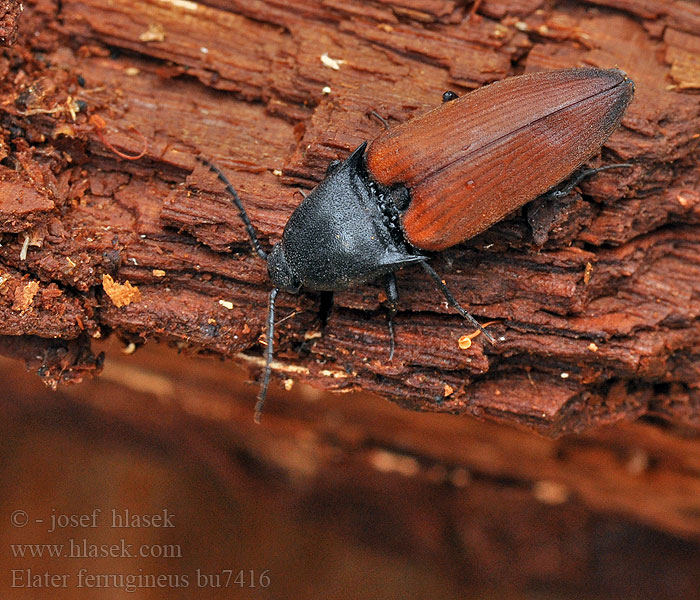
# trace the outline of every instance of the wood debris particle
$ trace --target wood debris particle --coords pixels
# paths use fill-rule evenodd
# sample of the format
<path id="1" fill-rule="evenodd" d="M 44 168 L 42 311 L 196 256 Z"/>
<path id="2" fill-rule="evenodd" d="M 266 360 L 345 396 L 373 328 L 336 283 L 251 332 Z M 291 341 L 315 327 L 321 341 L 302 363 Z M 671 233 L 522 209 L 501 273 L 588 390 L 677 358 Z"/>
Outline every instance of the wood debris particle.
<path id="1" fill-rule="evenodd" d="M 385 450 L 376 450 L 370 457 L 370 461 L 373 467 L 381 472 L 395 472 L 407 477 L 415 476 L 419 471 L 420 467 L 418 461 L 412 457 L 399 454 Z"/>
<path id="2" fill-rule="evenodd" d="M 449 478 L 452 485 L 458 488 L 462 488 L 467 486 L 471 479 L 470 472 L 463 468 L 457 468 L 450 474 Z"/>
<path id="3" fill-rule="evenodd" d="M 29 234 L 25 234 L 25 235 L 22 247 L 20 253 L 20 260 L 24 261 L 27 257 L 27 253 L 29 245 L 30 239 L 30 238 Z"/>
<path id="4" fill-rule="evenodd" d="M 105 274 L 102 279 L 102 286 L 105 292 L 116 306 L 119 308 L 127 306 L 133 302 L 138 302 L 142 299 L 139 289 L 127 280 L 122 284 L 117 282 L 109 275 Z"/>
<path id="5" fill-rule="evenodd" d="M 585 267 L 583 280 L 585 285 L 588 285 L 591 279 L 593 271 L 593 267 L 592 263 L 588 262 L 587 262 Z"/>
<path id="6" fill-rule="evenodd" d="M 31 281 L 24 286 L 16 288 L 12 309 L 16 311 L 26 311 L 31 307 L 33 300 L 39 289 L 39 283 L 36 281 Z"/>
<path id="7" fill-rule="evenodd" d="M 323 53 L 320 57 L 320 59 L 323 65 L 334 70 L 339 70 L 341 65 L 346 62 L 343 60 L 330 58 L 327 53 Z"/>
<path id="8" fill-rule="evenodd" d="M 139 40 L 143 42 L 161 42 L 165 41 L 165 32 L 162 25 L 157 23 L 153 23 L 148 26 L 148 29 L 139 36 Z"/>
<path id="9" fill-rule="evenodd" d="M 648 453 L 641 449 L 637 448 L 632 453 L 625 465 L 626 470 L 633 475 L 640 475 L 649 469 L 649 457 Z"/>
<path id="10" fill-rule="evenodd" d="M 672 46 L 668 48 L 666 55 L 667 61 L 671 63 L 670 76 L 677 84 L 677 88 L 682 90 L 691 89 L 691 90 L 700 88 L 700 55 L 686 51 L 685 49 Z"/>
<path id="11" fill-rule="evenodd" d="M 532 491 L 536 499 L 544 504 L 553 505 L 557 505 L 565 503 L 569 499 L 570 493 L 568 487 L 560 483 L 552 481 L 543 480 L 534 483 Z"/>

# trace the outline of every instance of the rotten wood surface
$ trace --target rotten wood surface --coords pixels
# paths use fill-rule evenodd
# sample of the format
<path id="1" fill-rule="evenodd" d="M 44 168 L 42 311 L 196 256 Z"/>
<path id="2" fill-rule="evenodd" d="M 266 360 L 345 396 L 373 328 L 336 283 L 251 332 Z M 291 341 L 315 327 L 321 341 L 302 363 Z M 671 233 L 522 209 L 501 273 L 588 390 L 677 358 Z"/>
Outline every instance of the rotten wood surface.
<path id="1" fill-rule="evenodd" d="M 0 55 L 0 181 L 0 329 L 2 354 L 23 358 L 50 384 L 79 380 L 102 364 L 90 341 L 112 333 L 133 344 L 156 339 L 195 353 L 214 353 L 259 367 L 268 285 L 265 267 L 251 252 L 245 232 L 220 183 L 194 159 L 201 152 L 229 173 L 266 245 L 278 241 L 287 218 L 302 197 L 298 192 L 321 180 L 327 163 L 381 132 L 381 124 L 368 116 L 373 109 L 394 124 L 435 106 L 446 88 L 462 92 L 517 72 L 582 65 L 623 68 L 636 83 L 636 96 L 619 129 L 592 163 L 633 162 L 634 169 L 602 173 L 562 202 L 536 201 L 477 238 L 434 257 L 434 265 L 458 297 L 502 341 L 491 347 L 478 336 L 466 350 L 457 341 L 470 330 L 441 300 L 419 270 L 401 272 L 396 357 L 388 362 L 388 337 L 379 284 L 336 295 L 329 323 L 321 329 L 317 295 L 280 295 L 275 374 L 329 389 L 372 390 L 409 408 L 497 418 L 556 435 L 650 414 L 693 428 L 700 424 L 700 204 L 697 133 L 700 129 L 700 15 L 696 4 L 682 1 L 598 0 L 594 3 L 484 0 L 476 17 L 468 18 L 470 6 L 456 1 L 223 1 L 194 2 L 81 0 L 27 2 L 15 42 Z M 18 15 L 6 13 L 1 24 L 10 31 Z M 145 156 L 127 161 L 113 151 L 137 157 L 146 139 Z"/>

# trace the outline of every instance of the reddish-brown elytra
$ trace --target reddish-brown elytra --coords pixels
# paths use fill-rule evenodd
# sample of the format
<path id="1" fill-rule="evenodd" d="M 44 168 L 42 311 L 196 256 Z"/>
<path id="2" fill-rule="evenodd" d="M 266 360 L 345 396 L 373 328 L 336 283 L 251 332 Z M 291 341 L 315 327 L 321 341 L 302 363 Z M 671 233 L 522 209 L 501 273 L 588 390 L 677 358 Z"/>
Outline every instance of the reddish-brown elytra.
<path id="1" fill-rule="evenodd" d="M 618 125 L 633 94 L 634 86 L 622 71 L 584 68 L 533 73 L 496 82 L 443 105 L 424 115 L 392 128 L 371 143 L 366 156 L 367 167 L 373 179 L 384 186 L 405 185 L 411 192 L 410 204 L 402 216 L 402 230 L 412 246 L 431 251 L 441 250 L 473 237 L 527 202 L 542 194 L 563 180 L 599 149 Z"/>
<path id="2" fill-rule="evenodd" d="M 583 177 L 601 169 L 587 171 L 570 180 L 562 190 L 549 191 L 596 153 L 618 125 L 634 93 L 634 85 L 622 71 L 581 68 L 529 74 L 497 82 L 458 99 L 453 92 L 445 92 L 443 106 L 385 132 L 368 145 L 364 142 L 343 162 L 330 163 L 325 179 L 306 197 L 288 219 L 281 242 L 268 253 L 263 249 L 236 191 L 216 167 L 204 161 L 222 179 L 235 202 L 256 252 L 267 261 L 269 275 L 274 287 L 269 298 L 265 373 L 256 409 L 256 421 L 260 417 L 270 377 L 273 349 L 275 299 L 280 289 L 296 294 L 303 289 L 330 292 L 347 289 L 383 277 L 388 301 L 391 359 L 394 352 L 392 319 L 397 310 L 398 298 L 395 271 L 411 264 L 420 264 L 453 308 L 494 342 L 489 333 L 456 301 L 423 252 L 441 250 L 475 236 L 527 202 L 547 192 L 555 198 L 569 192 Z"/>

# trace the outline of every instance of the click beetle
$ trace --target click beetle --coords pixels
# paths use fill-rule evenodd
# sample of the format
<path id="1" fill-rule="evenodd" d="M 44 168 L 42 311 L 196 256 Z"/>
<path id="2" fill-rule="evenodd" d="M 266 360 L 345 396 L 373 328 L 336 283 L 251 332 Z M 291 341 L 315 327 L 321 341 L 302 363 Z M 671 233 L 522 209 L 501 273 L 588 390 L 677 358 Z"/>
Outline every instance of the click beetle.
<path id="1" fill-rule="evenodd" d="M 607 168 L 632 165 L 612 165 L 579 173 L 560 190 L 551 191 L 598 151 L 619 124 L 634 92 L 634 83 L 619 69 L 575 68 L 519 75 L 491 84 L 460 97 L 453 92 L 444 93 L 442 106 L 390 129 L 356 148 L 345 161 L 330 163 L 326 176 L 289 217 L 281 241 L 268 253 L 262 248 L 236 190 L 215 165 L 199 157 L 221 179 L 236 205 L 256 253 L 266 261 L 273 288 L 270 293 L 267 326 L 266 365 L 254 417 L 259 422 L 270 379 L 273 350 L 275 300 L 280 289 L 295 294 L 302 290 L 336 292 L 383 278 L 386 289 L 392 360 L 394 351 L 393 318 L 399 306 L 395 270 L 419 263 L 453 308 L 476 327 L 493 343 L 491 335 L 458 303 L 428 261 L 427 253 L 443 250 L 475 236 L 531 200 L 548 193 L 556 197 L 567 194 L 583 177 Z"/>

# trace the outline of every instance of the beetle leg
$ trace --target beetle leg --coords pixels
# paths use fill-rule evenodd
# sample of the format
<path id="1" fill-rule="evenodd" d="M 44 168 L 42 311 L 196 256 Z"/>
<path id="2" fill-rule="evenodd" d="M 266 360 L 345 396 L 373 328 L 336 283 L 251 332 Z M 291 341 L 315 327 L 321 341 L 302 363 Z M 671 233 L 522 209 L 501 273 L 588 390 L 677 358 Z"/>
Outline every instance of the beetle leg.
<path id="1" fill-rule="evenodd" d="M 421 265 L 428 274 L 433 280 L 435 285 L 442 293 L 445 297 L 449 305 L 459 312 L 460 315 L 474 325 L 493 345 L 496 341 L 473 316 L 461 307 L 461 306 L 453 296 L 441 278 L 436 272 L 427 262 L 423 261 Z"/>
<path id="2" fill-rule="evenodd" d="M 390 338 L 390 352 L 389 361 L 393 360 L 395 345 L 393 319 L 397 313 L 399 300 L 397 283 L 394 271 L 385 275 L 385 286 L 387 297 L 387 315 Z"/>
<path id="3" fill-rule="evenodd" d="M 333 291 L 321 291 L 320 295 L 319 318 L 324 329 L 327 324 L 333 307 Z"/>
<path id="4" fill-rule="evenodd" d="M 390 129 L 390 126 L 387 120 L 380 115 L 375 111 L 374 110 L 369 113 L 369 115 L 374 117 L 380 121 L 383 125 L 386 130 Z"/>
<path id="5" fill-rule="evenodd" d="M 627 167 L 631 169 L 634 165 L 627 163 L 622 163 L 618 164 L 613 164 L 591 169 L 582 170 L 575 174 L 562 188 L 553 190 L 544 195 L 556 199 L 562 198 L 566 196 L 584 179 L 599 172 L 610 169 Z"/>
<path id="6" fill-rule="evenodd" d="M 262 386 L 255 406 L 254 417 L 254 421 L 259 425 L 263 408 L 265 403 L 267 391 L 269 385 L 271 374 L 273 355 L 274 333 L 275 324 L 274 320 L 275 308 L 275 300 L 279 290 L 278 288 L 273 288 L 270 293 L 269 298 L 267 329 L 266 338 L 267 344 L 265 356 L 265 367 Z"/>

